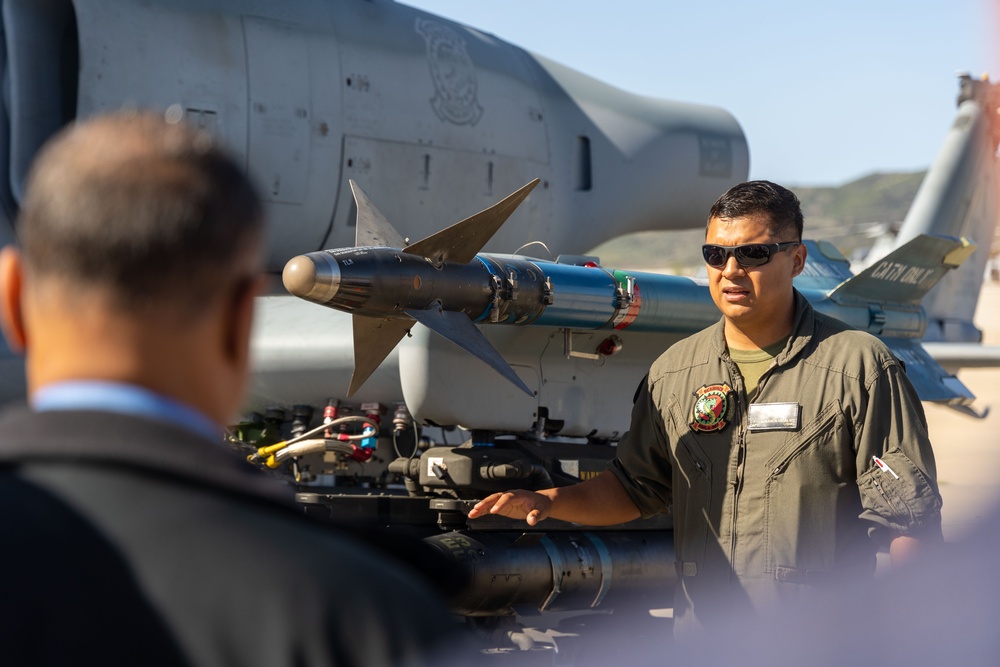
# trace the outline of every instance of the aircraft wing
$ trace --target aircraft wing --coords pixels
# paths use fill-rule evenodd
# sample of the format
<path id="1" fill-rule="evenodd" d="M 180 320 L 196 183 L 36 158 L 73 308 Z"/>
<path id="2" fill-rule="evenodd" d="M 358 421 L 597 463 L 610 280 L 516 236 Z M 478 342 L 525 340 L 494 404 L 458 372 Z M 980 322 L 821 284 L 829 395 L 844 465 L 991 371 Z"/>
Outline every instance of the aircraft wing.
<path id="1" fill-rule="evenodd" d="M 903 362 L 907 376 L 922 400 L 952 404 L 969 404 L 976 398 L 959 379 L 945 369 L 923 348 L 918 340 L 911 339 L 882 337 L 883 342 L 888 346 L 895 356 Z"/>
<path id="2" fill-rule="evenodd" d="M 971 343 L 925 342 L 921 345 L 931 357 L 945 368 L 953 372 L 965 368 L 1000 368 L 1000 346 Z"/>

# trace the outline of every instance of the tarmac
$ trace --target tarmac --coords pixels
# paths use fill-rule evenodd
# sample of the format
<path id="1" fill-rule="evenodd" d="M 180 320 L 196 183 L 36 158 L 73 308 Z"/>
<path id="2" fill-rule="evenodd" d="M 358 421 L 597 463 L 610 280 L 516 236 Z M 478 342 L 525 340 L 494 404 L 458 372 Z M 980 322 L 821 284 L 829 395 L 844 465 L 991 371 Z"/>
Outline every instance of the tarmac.
<path id="1" fill-rule="evenodd" d="M 945 540 L 954 541 L 964 538 L 1000 504 L 1000 368 L 962 369 L 957 376 L 977 396 L 973 408 L 979 411 L 990 409 L 985 418 L 977 419 L 940 404 L 924 403 L 931 441 L 935 452 L 940 490 L 943 499 L 942 516 Z M 974 322 L 983 331 L 983 344 L 1000 346 L 1000 283 L 986 282 L 981 293 Z"/>

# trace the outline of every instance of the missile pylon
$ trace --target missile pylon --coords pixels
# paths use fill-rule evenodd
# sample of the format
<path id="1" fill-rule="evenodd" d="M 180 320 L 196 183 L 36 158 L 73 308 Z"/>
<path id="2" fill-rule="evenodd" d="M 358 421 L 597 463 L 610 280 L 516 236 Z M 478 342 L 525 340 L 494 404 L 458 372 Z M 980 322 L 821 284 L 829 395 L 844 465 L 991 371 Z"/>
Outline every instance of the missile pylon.
<path id="1" fill-rule="evenodd" d="M 355 181 L 349 181 L 357 206 L 356 247 L 348 249 L 320 251 L 294 257 L 285 265 L 282 276 L 284 285 L 289 292 L 304 299 L 352 313 L 355 362 L 348 395 L 353 395 L 418 321 L 484 361 L 530 396 L 534 395 L 470 319 L 468 310 L 456 306 L 461 299 L 434 288 L 448 285 L 440 276 L 452 273 L 444 268 L 467 266 L 539 182 L 536 178 L 492 207 L 408 246 Z"/>

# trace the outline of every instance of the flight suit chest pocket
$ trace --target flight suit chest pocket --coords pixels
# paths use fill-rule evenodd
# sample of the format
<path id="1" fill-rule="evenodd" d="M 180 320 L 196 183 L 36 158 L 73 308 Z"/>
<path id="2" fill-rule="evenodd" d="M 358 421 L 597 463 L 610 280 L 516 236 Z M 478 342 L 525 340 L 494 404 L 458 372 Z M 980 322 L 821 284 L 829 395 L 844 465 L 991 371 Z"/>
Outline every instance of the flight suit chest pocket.
<path id="1" fill-rule="evenodd" d="M 673 455 L 680 472 L 689 487 L 693 487 L 704 481 L 710 481 L 712 477 L 712 461 L 705 453 L 699 441 L 699 437 L 692 432 L 688 425 L 685 412 L 676 397 L 671 397 L 668 411 L 671 421 L 671 429 L 676 436 L 673 446 Z M 710 440 L 709 436 L 699 436 L 703 439 Z"/>
<path id="2" fill-rule="evenodd" d="M 672 422 L 670 429 L 673 433 L 672 444 L 672 457 L 675 468 L 673 475 L 673 504 L 675 551 L 678 561 L 687 573 L 695 573 L 704 561 L 713 515 L 713 502 L 720 502 L 713 497 L 712 481 L 713 475 L 713 463 L 703 448 L 710 446 L 715 439 L 726 439 L 726 444 L 721 446 L 728 451 L 728 439 L 718 434 L 706 435 L 693 433 L 688 425 L 688 414 L 690 406 L 683 406 L 674 398 L 669 405 L 668 413 Z"/>
<path id="3" fill-rule="evenodd" d="M 844 418 L 839 401 L 833 401 L 821 410 L 811 422 L 804 425 L 800 431 L 791 433 L 783 445 L 764 464 L 772 476 L 784 474 L 789 467 L 803 465 L 807 467 L 818 464 L 824 468 L 836 464 L 843 454 L 835 445 L 842 440 L 844 425 Z"/>
<path id="4" fill-rule="evenodd" d="M 855 478 L 853 450 L 846 435 L 845 420 L 839 401 L 827 406 L 798 433 L 793 434 L 766 463 L 765 506 L 765 529 L 767 544 L 767 571 L 773 573 L 786 570 L 818 572 L 830 571 L 835 565 L 839 513 L 852 503 L 858 507 L 849 510 L 856 517 L 861 509 L 855 489 L 853 502 L 846 497 L 852 487 L 847 483 Z"/>

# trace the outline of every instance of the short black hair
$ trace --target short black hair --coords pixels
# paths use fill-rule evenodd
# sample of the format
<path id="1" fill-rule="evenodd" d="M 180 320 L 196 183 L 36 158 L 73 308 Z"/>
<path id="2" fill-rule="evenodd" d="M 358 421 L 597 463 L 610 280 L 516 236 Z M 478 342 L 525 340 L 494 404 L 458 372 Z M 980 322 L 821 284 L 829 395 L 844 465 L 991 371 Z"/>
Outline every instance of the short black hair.
<path id="1" fill-rule="evenodd" d="M 732 187 L 715 202 L 709 213 L 709 223 L 712 218 L 731 219 L 759 214 L 767 214 L 770 219 L 769 230 L 774 238 L 783 238 L 790 233 L 794 233 L 794 240 L 802 240 L 804 220 L 799 200 L 793 192 L 772 182 L 764 180 L 756 180 L 741 183 Z"/>
<path id="2" fill-rule="evenodd" d="M 26 268 L 39 278 L 54 277 L 82 287 L 95 287 L 112 297 L 113 303 L 127 312 L 143 312 L 169 300 L 195 311 L 232 282 L 240 253 L 256 252 L 263 230 L 263 209 L 255 189 L 236 162 L 205 133 L 150 112 L 123 112 L 96 117 L 67 127 L 42 149 L 29 175 L 17 228 Z"/>

